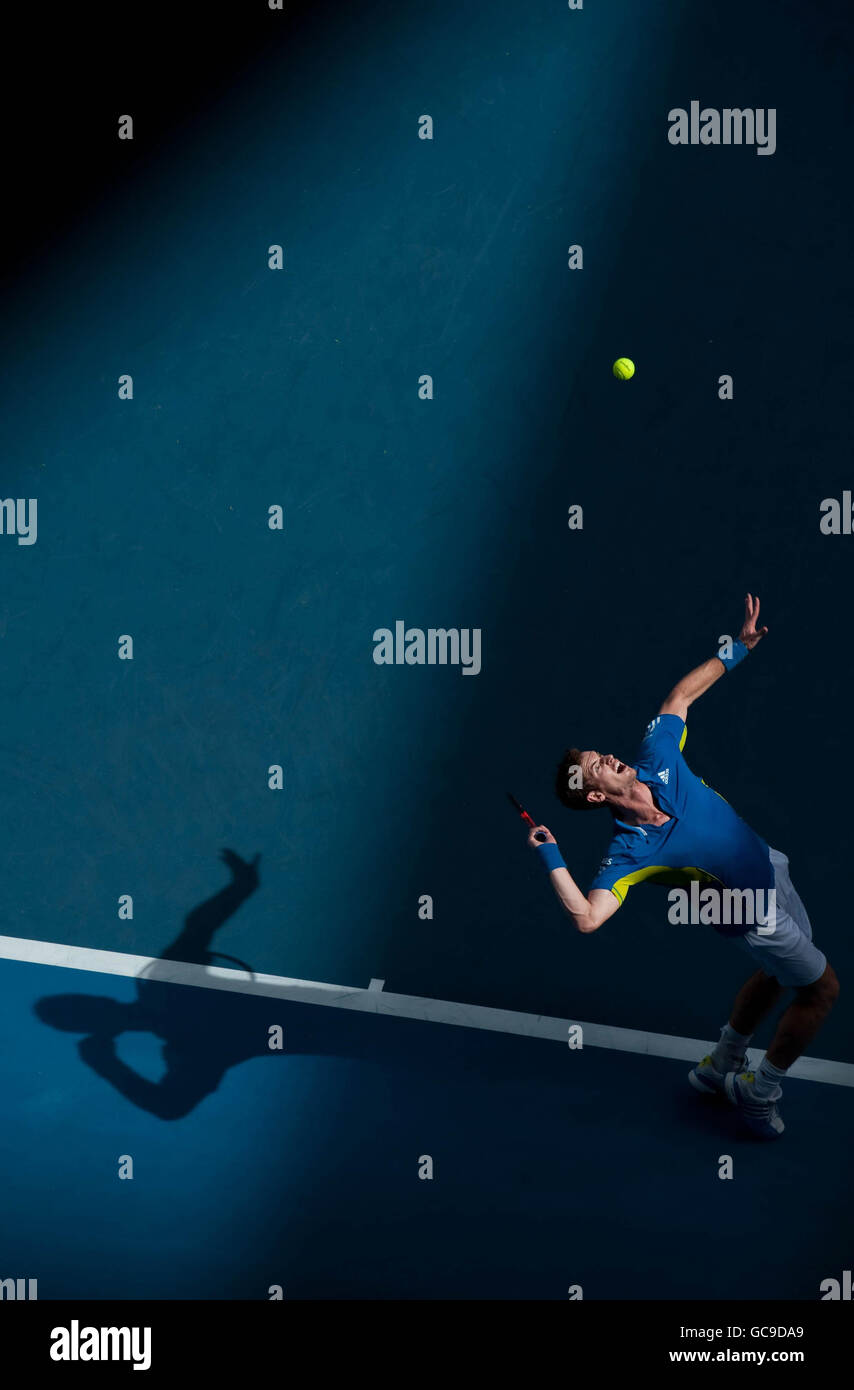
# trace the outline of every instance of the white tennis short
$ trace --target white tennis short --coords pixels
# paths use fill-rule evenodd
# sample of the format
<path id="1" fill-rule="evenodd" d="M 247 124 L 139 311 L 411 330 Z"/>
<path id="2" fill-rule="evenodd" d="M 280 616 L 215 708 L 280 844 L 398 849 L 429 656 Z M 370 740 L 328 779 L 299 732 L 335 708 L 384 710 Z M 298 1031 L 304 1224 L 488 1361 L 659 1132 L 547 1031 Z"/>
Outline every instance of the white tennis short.
<path id="1" fill-rule="evenodd" d="M 773 932 L 766 934 L 751 931 L 735 939 L 761 969 L 787 987 L 797 987 L 812 984 L 823 974 L 827 963 L 824 954 L 815 947 L 812 938 L 812 930 L 806 910 L 790 879 L 788 858 L 780 852 L 771 848 L 770 857 L 775 876 L 776 902 L 776 926 Z"/>

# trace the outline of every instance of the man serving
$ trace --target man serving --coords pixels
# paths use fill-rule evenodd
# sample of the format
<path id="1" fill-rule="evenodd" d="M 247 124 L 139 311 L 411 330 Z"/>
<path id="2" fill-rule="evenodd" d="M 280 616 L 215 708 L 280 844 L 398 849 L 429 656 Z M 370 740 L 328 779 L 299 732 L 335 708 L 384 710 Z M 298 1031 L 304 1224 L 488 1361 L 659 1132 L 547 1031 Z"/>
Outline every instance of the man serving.
<path id="1" fill-rule="evenodd" d="M 769 1139 L 781 1136 L 784 1126 L 777 1104 L 785 1074 L 819 1030 L 840 991 L 835 972 L 813 942 L 809 918 L 790 880 L 786 856 L 770 848 L 719 795 L 689 769 L 683 757 L 688 707 L 757 645 L 768 629 L 758 627 L 759 599 L 747 594 L 744 623 L 737 640 L 685 676 L 673 689 L 647 728 L 634 765 L 593 750 L 568 749 L 557 771 L 556 790 L 561 803 L 572 809 L 608 808 L 613 818 L 614 836 L 586 897 L 566 869 L 555 839 L 545 826 L 532 828 L 528 841 L 543 861 L 558 899 L 581 933 L 594 932 L 620 908 L 631 886 L 642 881 L 681 886 L 696 880 L 703 888 L 739 890 L 740 898 L 773 907 L 747 914 L 748 922 L 715 927 L 738 941 L 759 967 L 741 988 L 716 1048 L 689 1073 L 690 1084 L 703 1093 L 728 1096 L 754 1135 Z M 745 1071 L 746 1049 L 755 1030 L 789 987 L 796 991 L 756 1072 Z"/>

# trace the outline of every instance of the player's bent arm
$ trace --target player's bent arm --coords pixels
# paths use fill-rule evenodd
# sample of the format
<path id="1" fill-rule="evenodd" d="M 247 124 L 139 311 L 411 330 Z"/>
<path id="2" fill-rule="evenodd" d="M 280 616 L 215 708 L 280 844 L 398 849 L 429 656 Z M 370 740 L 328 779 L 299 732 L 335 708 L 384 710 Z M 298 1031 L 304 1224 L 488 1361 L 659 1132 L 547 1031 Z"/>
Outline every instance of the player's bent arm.
<path id="1" fill-rule="evenodd" d="M 696 699 L 707 691 L 727 670 L 721 658 L 715 656 L 695 668 L 680 680 L 667 697 L 658 711 L 659 714 L 675 714 L 684 721 L 686 717 L 688 708 Z"/>
<path id="2" fill-rule="evenodd" d="M 596 930 L 618 910 L 620 903 L 616 896 L 608 890 L 594 889 L 586 896 L 581 892 L 566 868 L 559 867 L 551 870 L 550 877 L 552 886 L 563 908 L 572 919 L 577 929 L 583 933 L 588 933 Z"/>
<path id="3" fill-rule="evenodd" d="M 578 930 L 585 933 L 594 931 L 613 915 L 620 905 L 619 899 L 610 890 L 592 889 L 587 896 L 581 891 L 569 872 L 560 854 L 554 837 L 547 826 L 532 826 L 528 838 L 529 846 L 538 851 L 543 861 L 548 867 L 552 887 L 561 905 L 573 921 Z"/>

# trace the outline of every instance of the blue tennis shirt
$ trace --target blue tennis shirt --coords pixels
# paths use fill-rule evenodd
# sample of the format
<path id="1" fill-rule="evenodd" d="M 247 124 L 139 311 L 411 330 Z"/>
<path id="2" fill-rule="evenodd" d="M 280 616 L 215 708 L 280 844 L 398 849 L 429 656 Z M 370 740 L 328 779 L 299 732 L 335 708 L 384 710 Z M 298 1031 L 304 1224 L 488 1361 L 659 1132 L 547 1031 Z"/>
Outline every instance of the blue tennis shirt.
<path id="1" fill-rule="evenodd" d="M 661 825 L 632 826 L 615 818 L 616 832 L 590 888 L 611 890 L 622 904 L 631 885 L 644 881 L 683 886 L 695 879 L 706 886 L 769 891 L 775 883 L 768 845 L 740 818 L 725 799 L 688 768 L 682 753 L 687 733 L 685 722 L 675 714 L 660 714 L 648 724 L 635 765 L 639 781 L 649 785 L 658 807 L 672 819 Z"/>

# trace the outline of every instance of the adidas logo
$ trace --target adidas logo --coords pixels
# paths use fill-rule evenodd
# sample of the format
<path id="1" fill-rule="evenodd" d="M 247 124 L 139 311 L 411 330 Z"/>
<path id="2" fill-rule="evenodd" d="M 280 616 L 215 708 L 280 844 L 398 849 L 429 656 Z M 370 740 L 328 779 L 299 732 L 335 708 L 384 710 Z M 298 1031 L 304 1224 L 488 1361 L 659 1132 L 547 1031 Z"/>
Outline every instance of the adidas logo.
<path id="1" fill-rule="evenodd" d="M 669 776 L 670 768 L 659 771 L 657 775 L 662 782 L 666 785 L 669 783 Z"/>

